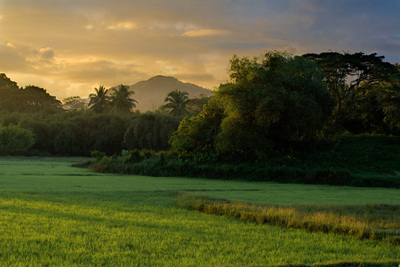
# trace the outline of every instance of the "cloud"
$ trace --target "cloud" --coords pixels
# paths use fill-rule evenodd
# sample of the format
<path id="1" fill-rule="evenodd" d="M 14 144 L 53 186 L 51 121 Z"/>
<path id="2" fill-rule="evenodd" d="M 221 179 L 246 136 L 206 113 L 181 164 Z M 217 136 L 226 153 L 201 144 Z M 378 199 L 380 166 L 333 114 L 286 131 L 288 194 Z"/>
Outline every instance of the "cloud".
<path id="1" fill-rule="evenodd" d="M 125 22 L 119 22 L 115 24 L 109 25 L 107 28 L 107 29 L 112 30 L 127 30 L 136 29 L 138 27 L 134 22 L 130 22 L 129 21 Z"/>
<path id="2" fill-rule="evenodd" d="M 1 57 L 0 66 L 0 72 L 13 71 L 19 70 L 24 71 L 28 70 L 28 66 L 23 56 L 20 55 L 14 48 L 12 43 L 2 44 L 0 42 L 0 59 Z"/>
<path id="3" fill-rule="evenodd" d="M 88 30 L 92 30 L 96 29 L 105 30 L 103 29 L 110 30 L 120 31 L 127 30 L 131 30 L 136 29 L 139 27 L 138 26 L 135 22 L 131 21 L 112 22 L 100 21 L 92 21 L 92 22 L 83 27 Z"/>
<path id="4" fill-rule="evenodd" d="M 187 37 L 198 37 L 215 36 L 226 36 L 231 34 L 231 31 L 226 30 L 210 29 L 203 29 L 199 30 L 194 30 L 185 32 L 183 35 Z"/>
<path id="5" fill-rule="evenodd" d="M 137 70 L 137 66 L 131 63 L 124 63 L 116 62 L 103 59 L 97 59 L 91 62 L 71 62 L 68 66 L 64 67 L 63 73 L 59 76 L 74 82 L 79 83 L 84 83 L 88 81 L 93 81 L 97 83 L 102 84 L 109 86 L 117 84 L 126 83 L 130 83 L 139 76 L 144 75 L 139 71 Z"/>
<path id="6" fill-rule="evenodd" d="M 47 47 L 45 48 L 41 48 L 39 49 L 39 53 L 42 59 L 53 59 L 54 57 L 54 52 L 53 48 Z"/>
<path id="7" fill-rule="evenodd" d="M 15 71 L 36 73 L 40 72 L 41 67 L 48 66 L 54 59 L 54 53 L 53 49 L 49 47 L 43 48 L 39 48 L 7 42 L 7 43 L 0 44 L 0 58 L 2 59 L 0 62 L 0 69 Z"/>

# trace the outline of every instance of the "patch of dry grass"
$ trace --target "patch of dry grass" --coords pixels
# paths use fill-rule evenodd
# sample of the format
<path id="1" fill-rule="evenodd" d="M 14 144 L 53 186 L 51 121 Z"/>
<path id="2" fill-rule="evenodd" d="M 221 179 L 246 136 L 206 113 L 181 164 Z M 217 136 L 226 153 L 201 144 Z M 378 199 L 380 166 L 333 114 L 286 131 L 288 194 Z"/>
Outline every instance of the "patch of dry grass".
<path id="1" fill-rule="evenodd" d="M 348 235 L 355 236 L 363 239 L 382 240 L 397 244 L 400 244 L 400 205 L 375 205 L 353 206 L 308 205 L 279 206 L 271 205 L 258 205 L 239 202 L 233 202 L 209 198 L 187 193 L 183 193 L 178 196 L 176 203 L 178 207 L 194 210 L 209 214 L 214 214 L 256 223 L 276 225 L 283 227 L 299 229 L 304 229 L 315 232 L 321 232 Z"/>

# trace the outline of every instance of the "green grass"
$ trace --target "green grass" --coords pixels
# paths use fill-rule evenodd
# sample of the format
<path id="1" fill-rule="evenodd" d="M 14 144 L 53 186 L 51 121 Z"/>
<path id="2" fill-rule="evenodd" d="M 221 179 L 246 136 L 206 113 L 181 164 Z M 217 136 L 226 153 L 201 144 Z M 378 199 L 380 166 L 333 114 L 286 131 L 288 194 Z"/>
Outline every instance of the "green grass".
<path id="1" fill-rule="evenodd" d="M 227 181 L 217 180 L 114 175 L 93 173 L 86 169 L 71 168 L 72 161 L 82 161 L 79 159 L 0 158 L 0 266 L 98 266 L 239 266 L 324 265 L 340 263 L 362 263 L 366 266 L 384 265 L 397 267 L 400 261 L 400 247 L 386 242 L 363 240 L 353 237 L 320 233 L 311 233 L 306 231 L 252 223 L 180 209 L 174 205 L 179 192 L 188 191 L 229 200 L 261 204 L 270 204 L 287 206 L 295 204 L 364 205 L 385 204 L 400 205 L 400 195 L 398 190 L 377 188 L 373 189 L 362 188 L 266 183 L 254 183 L 243 181 Z"/>

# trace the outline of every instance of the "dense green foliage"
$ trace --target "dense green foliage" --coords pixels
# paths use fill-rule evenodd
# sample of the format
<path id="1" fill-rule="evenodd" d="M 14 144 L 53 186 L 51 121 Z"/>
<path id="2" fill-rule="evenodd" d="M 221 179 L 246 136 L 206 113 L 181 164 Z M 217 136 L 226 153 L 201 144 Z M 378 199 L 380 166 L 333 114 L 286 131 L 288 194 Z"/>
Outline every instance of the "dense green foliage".
<path id="1" fill-rule="evenodd" d="M 182 117 L 165 114 L 159 112 L 142 114 L 138 112 L 132 113 L 136 101 L 130 97 L 134 93 L 126 86 L 122 85 L 111 89 L 111 94 L 103 85 L 95 89 L 95 93 L 90 94 L 88 108 L 84 100 L 77 96 L 66 98 L 62 110 L 61 103 L 43 89 L 33 86 L 29 86 L 24 89 L 20 88 L 4 74 L 0 75 L 0 92 L 3 96 L 0 100 L 0 125 L 6 127 L 17 126 L 33 133 L 35 143 L 26 146 L 23 152 L 29 155 L 44 155 L 89 156 L 92 151 L 102 151 L 108 155 L 119 154 L 124 149 L 140 149 L 165 150 L 169 149 L 169 140 L 173 132 L 177 129 L 179 122 Z M 16 154 L 9 150 L 3 149 L 1 154 Z"/>
<path id="2" fill-rule="evenodd" d="M 179 121 L 173 116 L 158 114 L 133 114 L 125 116 L 111 113 L 105 114 L 99 114 L 89 111 L 81 111 L 59 112 L 52 114 L 48 114 L 44 112 L 36 113 L 18 113 L 0 112 L 0 124 L 5 127 L 19 125 L 17 126 L 30 131 L 34 134 L 34 144 L 31 149 L 27 153 L 33 155 L 44 155 L 89 156 L 91 151 L 96 150 L 104 152 L 109 155 L 118 154 L 124 149 L 145 148 L 156 150 L 169 149 L 168 141 L 173 131 L 177 129 Z M 145 128 L 149 123 L 153 126 L 150 128 Z M 142 135 L 143 131 L 147 131 L 146 135 Z M 148 124 L 139 124 L 142 122 L 148 122 Z M 137 139 L 132 131 L 138 135 Z M 139 147 L 131 147 L 136 144 Z"/>
<path id="3" fill-rule="evenodd" d="M 388 204 L 400 205 L 398 190 L 343 188 L 328 186 L 285 185 L 270 183 L 255 183 L 240 181 L 224 181 L 197 179 L 126 176 L 90 173 L 87 169 L 71 168 L 71 159 L 50 159 L 2 158 L 0 162 L 2 189 L 0 193 L 0 231 L 4 242 L 0 243 L 0 265 L 96 266 L 100 265 L 117 266 L 145 265 L 158 266 L 270 266 L 306 265 L 325 266 L 336 264 L 351 266 L 397 266 L 400 253 L 399 246 L 384 242 L 361 240 L 357 238 L 263 225 L 189 211 L 175 207 L 177 191 L 195 191 L 226 200 L 279 205 L 310 204 L 309 208 L 314 208 L 315 204 L 328 204 L 332 207 L 340 206 Z"/>
<path id="4" fill-rule="evenodd" d="M 206 108 L 194 118 L 185 120 L 171 141 L 172 145 L 177 151 L 187 153 L 213 151 L 245 156 L 247 158 L 258 158 L 266 154 L 270 154 L 273 149 L 291 146 L 296 143 L 316 140 L 330 115 L 333 107 L 333 102 L 323 80 L 323 73 L 315 63 L 305 58 L 276 52 L 267 53 L 262 57 L 251 60 L 246 57 L 240 58 L 234 56 L 230 63 L 230 76 L 232 81 L 221 85 Z"/>
<path id="5" fill-rule="evenodd" d="M 0 101 L 0 110 L 4 110 L 10 112 L 18 111 L 19 112 L 36 112 L 44 110 L 50 111 L 55 112 L 53 111 L 61 110 L 61 102 L 54 97 L 47 93 L 45 89 L 35 86 L 29 85 L 24 88 L 19 88 L 16 82 L 12 81 L 4 74 L 0 72 L 0 92 L 1 96 Z"/>
<path id="6" fill-rule="evenodd" d="M 0 126 L 0 155 L 21 155 L 25 153 L 29 149 L 32 147 L 35 141 L 32 131 L 25 129 L 15 125 L 4 127 Z"/>
<path id="7" fill-rule="evenodd" d="M 185 154 L 196 153 L 212 153 L 214 146 L 214 141 L 216 136 L 219 132 L 221 120 L 224 116 L 222 108 L 214 98 L 212 98 L 199 114 L 189 117 L 185 117 L 181 122 L 179 126 L 178 131 L 174 133 L 170 141 L 171 145 L 175 150 Z"/>
<path id="8" fill-rule="evenodd" d="M 169 148 L 168 142 L 172 134 L 178 127 L 179 123 L 179 119 L 167 115 L 147 113 L 137 117 L 131 122 L 129 127 L 124 135 L 124 141 L 126 148 L 130 150 L 139 149 L 161 150 L 165 150 Z"/>

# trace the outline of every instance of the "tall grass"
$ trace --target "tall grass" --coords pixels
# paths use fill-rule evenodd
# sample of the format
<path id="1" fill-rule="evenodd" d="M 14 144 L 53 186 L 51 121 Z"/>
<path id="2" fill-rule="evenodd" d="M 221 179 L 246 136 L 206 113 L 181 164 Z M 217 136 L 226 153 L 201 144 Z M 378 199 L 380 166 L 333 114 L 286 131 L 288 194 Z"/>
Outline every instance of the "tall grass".
<path id="1" fill-rule="evenodd" d="M 194 193 L 181 193 L 175 203 L 179 207 L 210 214 L 219 215 L 242 220 L 262 224 L 269 224 L 283 227 L 308 230 L 314 232 L 320 232 L 347 235 L 354 236 L 362 239 L 381 240 L 400 245 L 400 205 L 379 205 L 357 206 L 342 206 L 308 205 L 278 206 L 270 205 L 257 205 L 240 202 L 223 201 L 193 194 Z"/>

